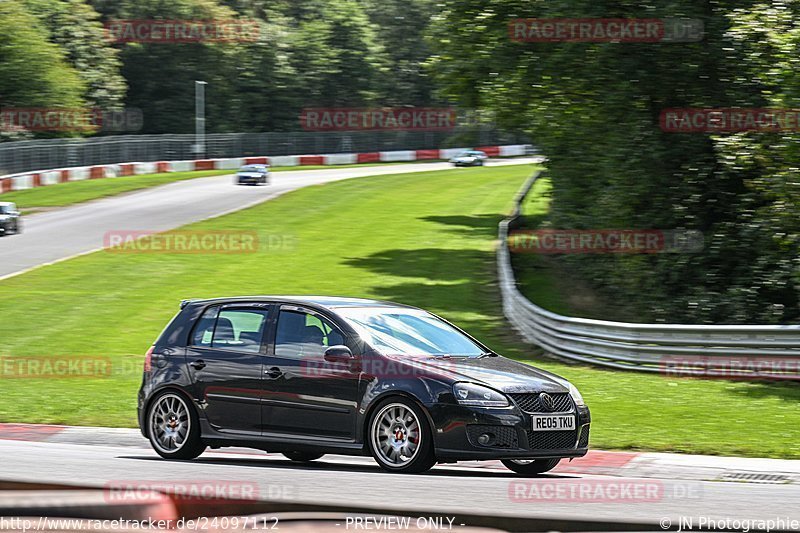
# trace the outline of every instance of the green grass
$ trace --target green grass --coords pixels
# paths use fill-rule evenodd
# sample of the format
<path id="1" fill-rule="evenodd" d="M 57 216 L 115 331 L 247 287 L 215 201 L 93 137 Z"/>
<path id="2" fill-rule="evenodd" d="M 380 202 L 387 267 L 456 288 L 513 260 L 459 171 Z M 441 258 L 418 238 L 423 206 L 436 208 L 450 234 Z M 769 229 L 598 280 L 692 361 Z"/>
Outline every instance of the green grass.
<path id="1" fill-rule="evenodd" d="M 61 207 L 158 186 L 174 182 L 205 177 L 234 174 L 236 170 L 213 170 L 209 171 L 197 171 L 164 173 L 93 180 L 85 180 L 63 183 L 19 191 L 10 192 L 0 195 L 0 201 L 15 202 L 23 213 L 36 211 L 46 208 Z M 315 165 L 271 168 L 275 172 L 329 169 L 334 168 L 341 169 L 370 166 L 384 166 L 432 162 L 435 161 L 416 161 L 414 162 L 399 162 L 341 165 Z"/>
<path id="2" fill-rule="evenodd" d="M 562 314 L 569 314 L 573 311 L 564 298 L 558 286 L 558 274 L 547 268 L 546 262 L 543 258 L 529 254 L 522 256 L 512 255 L 515 273 L 521 291 L 533 302 L 551 311 Z M 549 180 L 540 177 L 534 185 L 522 206 L 521 213 L 528 222 L 528 226 L 535 226 L 537 221 L 541 220 L 548 210 L 550 205 L 549 196 L 552 187 Z"/>
<path id="3" fill-rule="evenodd" d="M 514 194 L 533 169 L 529 165 L 370 177 L 305 188 L 244 211 L 189 226 L 193 230 L 216 229 L 251 231 L 290 238 L 294 248 L 266 250 L 259 254 L 221 255 L 119 254 L 100 252 L 52 265 L 0 282 L 0 336 L 3 340 L 1 356 L 65 355 L 110 357 L 115 364 L 111 378 L 75 380 L 4 379 L 0 396 L 0 421 L 127 426 L 135 425 L 135 395 L 140 382 L 142 354 L 177 310 L 181 298 L 244 294 L 328 294 L 383 298 L 425 307 L 460 324 L 498 351 L 520 360 L 533 360 L 536 350 L 519 342 L 502 316 L 495 280 L 496 225 L 509 210 Z M 539 359 L 536 364 L 569 378 L 579 386 L 593 411 L 592 447 L 800 458 L 800 447 L 794 434 L 800 422 L 800 389 L 789 385 L 680 379 L 644 374 L 617 372 Z"/>

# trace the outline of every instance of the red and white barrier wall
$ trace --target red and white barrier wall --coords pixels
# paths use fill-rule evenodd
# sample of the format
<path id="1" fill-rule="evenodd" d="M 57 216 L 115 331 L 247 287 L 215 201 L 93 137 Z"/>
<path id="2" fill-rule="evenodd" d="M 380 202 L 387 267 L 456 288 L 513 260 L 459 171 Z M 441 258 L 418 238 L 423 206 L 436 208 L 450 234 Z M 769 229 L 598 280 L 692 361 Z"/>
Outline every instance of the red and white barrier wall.
<path id="1" fill-rule="evenodd" d="M 388 151 L 364 153 L 255 157 L 136 163 L 127 163 L 38 171 L 0 176 L 0 193 L 22 190 L 65 182 L 159 173 L 207 170 L 229 170 L 234 171 L 246 164 L 269 164 L 274 167 L 313 165 L 341 165 L 380 162 L 395 162 L 425 160 L 446 160 L 469 148 L 451 148 L 446 149 Z M 487 146 L 474 148 L 486 152 L 489 157 L 510 157 L 526 155 L 530 145 L 509 145 L 505 146 Z"/>

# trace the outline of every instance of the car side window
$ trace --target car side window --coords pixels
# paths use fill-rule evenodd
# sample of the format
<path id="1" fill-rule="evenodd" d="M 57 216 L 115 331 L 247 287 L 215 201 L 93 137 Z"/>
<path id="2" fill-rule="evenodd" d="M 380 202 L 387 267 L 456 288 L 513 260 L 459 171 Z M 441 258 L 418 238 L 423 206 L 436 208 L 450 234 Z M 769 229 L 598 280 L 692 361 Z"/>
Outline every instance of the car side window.
<path id="1" fill-rule="evenodd" d="M 191 344 L 195 346 L 199 346 L 210 347 L 219 308 L 217 306 L 208 308 L 197 322 L 194 331 Z"/>
<path id="2" fill-rule="evenodd" d="M 215 348 L 227 348 L 254 353 L 260 352 L 264 330 L 267 319 L 268 311 L 253 309 L 226 309 L 219 312 L 214 330 L 211 346 Z"/>
<path id="3" fill-rule="evenodd" d="M 331 346 L 345 344 L 344 335 L 332 324 L 328 320 L 313 314 L 298 311 L 282 310 L 279 316 L 277 327 L 275 352 L 276 356 L 295 359 L 307 357 L 322 357 L 326 349 Z"/>

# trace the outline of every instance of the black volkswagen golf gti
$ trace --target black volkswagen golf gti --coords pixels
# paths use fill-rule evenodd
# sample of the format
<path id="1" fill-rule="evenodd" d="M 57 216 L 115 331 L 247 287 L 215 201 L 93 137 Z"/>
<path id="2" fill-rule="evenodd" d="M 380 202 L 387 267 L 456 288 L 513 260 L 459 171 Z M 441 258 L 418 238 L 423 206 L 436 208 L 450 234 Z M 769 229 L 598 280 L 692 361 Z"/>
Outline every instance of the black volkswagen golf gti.
<path id="1" fill-rule="evenodd" d="M 394 472 L 424 472 L 438 462 L 449 463 L 461 460 L 500 460 L 518 475 L 536 475 L 554 468 L 560 459 L 584 456 L 588 448 L 590 413 L 577 389 L 563 378 L 498 355 L 460 329 L 425 310 L 393 303 L 352 298 L 262 296 L 183 301 L 179 312 L 146 354 L 143 383 L 138 396 L 139 424 L 144 435 L 163 458 L 194 459 L 208 447 L 244 446 L 281 454 L 300 462 L 312 461 L 328 453 L 372 456 L 383 469 Z"/>

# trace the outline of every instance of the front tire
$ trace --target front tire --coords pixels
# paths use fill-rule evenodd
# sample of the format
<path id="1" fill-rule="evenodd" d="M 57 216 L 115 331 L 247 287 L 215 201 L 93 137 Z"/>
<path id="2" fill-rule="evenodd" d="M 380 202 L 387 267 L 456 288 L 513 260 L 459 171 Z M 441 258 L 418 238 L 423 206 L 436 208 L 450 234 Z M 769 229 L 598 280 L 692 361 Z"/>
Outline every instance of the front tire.
<path id="1" fill-rule="evenodd" d="M 168 459 L 189 460 L 196 458 L 205 451 L 206 445 L 201 441 L 198 416 L 187 400 L 178 393 L 167 391 L 158 395 L 152 402 L 149 408 L 147 417 L 148 435 L 152 447 L 160 456 Z"/>
<path id="2" fill-rule="evenodd" d="M 284 452 L 283 455 L 289 459 L 294 462 L 298 462 L 305 463 L 311 462 L 321 458 L 324 454 L 319 453 L 301 452 L 294 451 L 292 452 Z"/>
<path id="3" fill-rule="evenodd" d="M 535 476 L 549 471 L 556 467 L 560 462 L 560 458 L 555 458 L 553 459 L 521 460 L 502 460 L 502 463 L 509 469 L 522 476 Z"/>
<path id="4" fill-rule="evenodd" d="M 398 473 L 420 473 L 429 470 L 436 462 L 431 432 L 426 417 L 421 408 L 411 401 L 403 398 L 391 398 L 379 403 L 370 420 L 368 428 L 368 446 L 373 457 L 383 470 Z"/>

